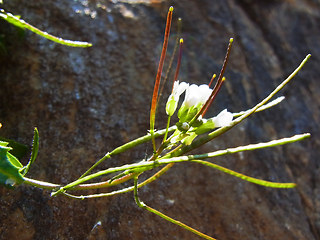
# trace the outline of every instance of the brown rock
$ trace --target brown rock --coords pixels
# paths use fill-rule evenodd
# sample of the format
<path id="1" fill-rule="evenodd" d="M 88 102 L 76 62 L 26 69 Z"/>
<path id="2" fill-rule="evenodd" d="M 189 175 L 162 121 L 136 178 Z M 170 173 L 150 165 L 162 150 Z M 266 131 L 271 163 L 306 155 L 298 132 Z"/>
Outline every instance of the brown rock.
<path id="1" fill-rule="evenodd" d="M 206 145 L 201 151 L 209 151 L 289 136 L 311 131 L 312 139 L 286 146 L 217 158 L 214 162 L 248 175 L 267 180 L 298 183 L 297 189 L 270 189 L 254 185 L 197 164 L 178 164 L 157 181 L 140 190 L 141 198 L 147 204 L 217 239 L 320 239 L 319 150 L 319 75 L 320 5 L 317 0 L 270 1 L 230 0 L 226 1 L 194 0 L 170 1 L 22 1 L 10 0 L 2 5 L 7 11 L 20 15 L 28 22 L 59 37 L 93 42 L 93 48 L 79 49 L 62 46 L 26 31 L 23 36 L 17 29 L 1 21 L 1 35 L 5 41 L 6 53 L 2 51 L 0 61 L 1 80 L 0 97 L 0 121 L 3 125 L 0 135 L 30 145 L 34 127 L 38 127 L 40 134 L 40 155 L 27 176 L 37 179 L 64 184 L 75 179 L 104 154 L 129 140 L 145 134 L 149 126 L 149 107 L 162 41 L 167 9 L 173 3 L 175 7 L 174 18 L 182 17 L 185 46 L 180 79 L 192 83 L 206 83 L 214 72 L 219 73 L 229 38 L 234 37 L 235 41 L 226 75 L 227 81 L 208 115 L 213 115 L 225 108 L 235 112 L 249 108 L 263 98 L 294 70 L 309 52 L 313 55 L 311 60 L 282 93 L 286 98 L 285 103 L 252 117 L 222 137 Z M 50 192 L 22 185 L 13 191 L 0 188 L 0 239 L 199 239 L 195 235 L 137 207 L 131 193 L 107 198 L 79 201 L 60 196 L 51 199 Z M 144 157 L 146 152 L 151 154 L 151 147 L 146 145 L 107 161 L 101 168 L 130 163 Z M 171 55 L 176 31 L 173 25 L 168 55 Z M 164 99 L 158 116 L 164 116 Z"/>

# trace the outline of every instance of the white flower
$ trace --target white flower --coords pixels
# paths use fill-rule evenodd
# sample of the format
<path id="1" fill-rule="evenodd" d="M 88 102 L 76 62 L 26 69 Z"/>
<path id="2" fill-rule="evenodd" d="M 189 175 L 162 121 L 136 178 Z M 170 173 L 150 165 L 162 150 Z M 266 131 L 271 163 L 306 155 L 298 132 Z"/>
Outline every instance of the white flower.
<path id="1" fill-rule="evenodd" d="M 185 82 L 181 82 L 179 85 L 179 81 L 180 80 L 176 81 L 175 80 L 172 93 L 175 97 L 175 98 L 179 99 L 180 95 L 189 87 L 189 84 Z"/>
<path id="2" fill-rule="evenodd" d="M 216 128 L 221 127 L 227 126 L 231 123 L 233 118 L 233 114 L 227 111 L 227 109 L 224 109 L 224 110 L 220 112 L 217 116 L 212 119 L 212 121 L 213 121 Z"/>
<path id="3" fill-rule="evenodd" d="M 185 82 L 181 82 L 179 85 L 179 81 L 175 81 L 174 83 L 173 90 L 171 94 L 168 99 L 166 106 L 166 111 L 167 115 L 172 116 L 174 113 L 177 107 L 179 100 L 180 96 L 189 86 L 189 84 Z"/>
<path id="4" fill-rule="evenodd" d="M 197 86 L 199 85 L 191 84 L 186 90 L 185 98 L 183 103 L 178 113 L 179 122 L 182 123 L 191 121 L 193 118 L 199 111 L 204 104 L 208 99 L 212 93 L 212 89 L 210 89 L 208 85 L 203 85 Z"/>
<path id="5" fill-rule="evenodd" d="M 212 88 L 211 90 L 208 85 L 203 85 L 197 86 L 199 85 L 191 84 L 186 90 L 185 101 L 184 99 L 183 105 L 184 105 L 188 108 L 192 107 L 193 106 L 198 107 L 196 106 L 201 105 L 202 106 L 208 99 L 212 92 Z"/>
<path id="6" fill-rule="evenodd" d="M 209 119 L 202 119 L 202 125 L 201 125 L 198 127 L 193 128 L 192 131 L 193 131 L 198 135 L 211 131 L 216 128 L 228 126 L 232 122 L 233 116 L 233 114 L 227 111 L 227 109 L 221 111 L 217 116 Z"/>

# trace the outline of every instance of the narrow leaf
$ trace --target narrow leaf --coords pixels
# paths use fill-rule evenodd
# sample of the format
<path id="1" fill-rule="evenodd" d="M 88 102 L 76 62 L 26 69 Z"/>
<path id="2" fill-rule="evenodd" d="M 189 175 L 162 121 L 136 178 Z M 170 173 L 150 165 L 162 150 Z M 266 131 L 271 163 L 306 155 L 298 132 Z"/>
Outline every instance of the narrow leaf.
<path id="1" fill-rule="evenodd" d="M 31 165 L 35 160 L 37 156 L 39 148 L 39 133 L 36 127 L 34 130 L 34 132 L 33 143 L 31 156 L 29 161 L 27 165 L 25 167 L 22 172 L 23 176 L 26 175 L 29 170 L 29 169 Z"/>

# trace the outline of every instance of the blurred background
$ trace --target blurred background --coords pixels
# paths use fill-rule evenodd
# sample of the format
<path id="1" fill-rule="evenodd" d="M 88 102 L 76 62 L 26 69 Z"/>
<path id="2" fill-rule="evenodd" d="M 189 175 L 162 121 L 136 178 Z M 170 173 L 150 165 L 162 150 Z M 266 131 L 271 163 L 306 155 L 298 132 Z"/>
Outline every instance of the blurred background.
<path id="1" fill-rule="evenodd" d="M 22 31 L 0 19 L 0 121 L 2 125 L 0 136 L 31 146 L 34 126 L 40 134 L 40 153 L 27 176 L 40 180 L 65 184 L 77 178 L 98 159 L 117 146 L 147 133 L 151 96 L 162 45 L 166 16 L 169 6 L 174 5 L 173 23 L 167 56 L 171 57 L 177 33 L 177 18 L 182 17 L 183 56 L 179 79 L 191 83 L 208 83 L 213 73 L 218 74 L 222 65 L 229 38 L 234 37 L 234 43 L 225 75 L 227 79 L 207 116 L 213 116 L 226 108 L 234 113 L 249 108 L 265 97 L 298 66 L 308 53 L 313 56 L 303 69 L 280 94 L 286 97 L 285 101 L 271 109 L 254 115 L 226 134 L 198 149 L 198 153 L 286 137 L 310 131 L 312 137 L 304 141 L 280 147 L 219 157 L 211 161 L 247 175 L 271 181 L 296 182 L 298 186 L 294 189 L 271 189 L 251 184 L 200 165 L 189 163 L 177 164 L 158 180 L 140 189 L 140 200 L 166 214 L 218 239 L 300 239 L 320 239 L 319 123 L 320 115 L 319 110 L 320 0 L 182 0 L 178 1 L 156 0 L 78 0 L 68 1 L 4 0 L 0 7 L 48 33 L 67 39 L 92 42 L 93 46 L 86 49 L 67 47 L 51 42 L 28 31 Z M 131 193 L 105 198 L 80 201 L 61 196 L 50 198 L 50 192 L 24 185 L 11 190 L 0 187 L 0 239 L 201 239 L 193 234 L 137 207 Z M 134 162 L 152 153 L 151 145 L 147 144 L 106 161 L 99 169 Z M 159 110 L 157 128 L 165 126 L 165 102 L 172 87 L 169 80 Z M 122 187 L 130 186 L 133 182 L 127 182 Z M 28 155 L 22 161 L 27 162 Z"/>

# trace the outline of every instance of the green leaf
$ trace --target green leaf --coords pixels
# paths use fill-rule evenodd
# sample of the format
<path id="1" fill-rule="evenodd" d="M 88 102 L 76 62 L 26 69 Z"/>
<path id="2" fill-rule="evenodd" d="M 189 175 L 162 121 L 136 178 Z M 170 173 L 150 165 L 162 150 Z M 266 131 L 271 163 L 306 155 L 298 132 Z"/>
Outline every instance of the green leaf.
<path id="1" fill-rule="evenodd" d="M 4 141 L 0 141 L 0 146 L 5 147 L 7 147 L 9 143 Z"/>
<path id="2" fill-rule="evenodd" d="M 205 133 L 211 131 L 216 128 L 215 124 L 212 118 L 207 120 L 203 120 L 204 122 L 204 123 L 197 127 L 194 127 L 194 129 L 192 131 L 196 133 L 198 135 L 204 134 Z"/>
<path id="3" fill-rule="evenodd" d="M 27 146 L 18 142 L 14 141 L 14 140 L 1 137 L 0 136 L 0 141 L 7 143 L 8 144 L 2 146 L 7 146 L 12 148 L 13 149 L 9 152 L 16 157 L 16 158 L 21 159 L 28 153 L 30 149 L 29 146 Z"/>
<path id="4" fill-rule="evenodd" d="M 8 151 L 7 156 L 12 164 L 18 168 L 24 167 L 23 166 L 17 158 L 10 153 Z M 0 147 L 3 147 L 7 149 L 12 150 L 12 148 L 7 145 L 11 144 L 9 142 L 1 141 L 0 142 Z"/>
<path id="5" fill-rule="evenodd" d="M 37 156 L 39 148 L 39 133 L 36 127 L 34 130 L 34 132 L 33 143 L 31 156 L 29 161 L 27 165 L 21 170 L 23 171 L 19 170 L 22 172 L 23 176 L 25 176 L 29 170 L 29 169 L 31 165 L 35 160 Z"/>
<path id="6" fill-rule="evenodd" d="M 13 185 L 17 184 L 21 184 L 24 180 L 23 176 L 21 175 L 19 171 L 22 166 L 18 159 L 8 152 L 13 148 L 2 146 L 6 144 L 3 142 L 1 142 L 0 149 L 0 184 L 1 184 L 8 187 L 13 187 Z"/>

